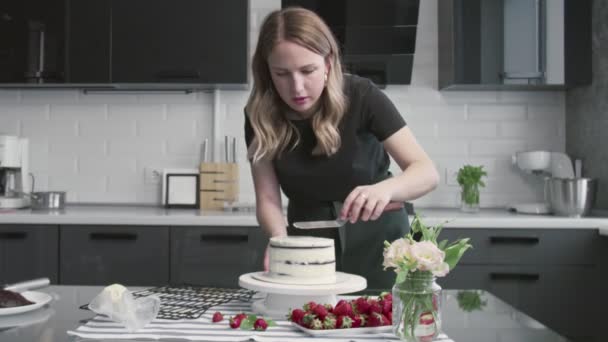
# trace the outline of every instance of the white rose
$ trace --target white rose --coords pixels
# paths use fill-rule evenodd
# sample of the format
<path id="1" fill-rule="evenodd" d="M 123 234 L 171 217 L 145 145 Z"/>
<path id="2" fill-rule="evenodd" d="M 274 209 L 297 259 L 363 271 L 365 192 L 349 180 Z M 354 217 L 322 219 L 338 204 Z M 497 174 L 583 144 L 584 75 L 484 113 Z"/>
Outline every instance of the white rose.
<path id="1" fill-rule="evenodd" d="M 435 268 L 430 270 L 434 276 L 438 277 L 442 277 L 446 275 L 449 271 L 449 266 L 447 263 L 443 262 L 435 267 Z"/>
<path id="2" fill-rule="evenodd" d="M 385 269 L 391 267 L 397 268 L 398 267 L 397 263 L 405 259 L 411 258 L 410 247 L 410 241 L 401 238 L 392 242 L 390 246 L 386 248 L 383 254 L 384 258 L 383 265 Z"/>
<path id="3" fill-rule="evenodd" d="M 421 242 L 417 242 L 412 245 L 410 250 L 412 258 L 417 262 L 417 266 L 419 270 L 423 271 L 444 270 L 443 262 L 444 264 L 445 253 L 438 248 L 435 244 L 429 241 L 423 241 Z"/>

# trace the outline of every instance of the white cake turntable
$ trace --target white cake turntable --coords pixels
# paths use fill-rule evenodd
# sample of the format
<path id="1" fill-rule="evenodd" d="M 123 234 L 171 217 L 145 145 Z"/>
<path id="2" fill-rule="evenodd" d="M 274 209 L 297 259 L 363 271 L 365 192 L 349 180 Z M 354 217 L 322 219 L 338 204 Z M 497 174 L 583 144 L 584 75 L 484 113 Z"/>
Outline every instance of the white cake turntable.
<path id="1" fill-rule="evenodd" d="M 265 298 L 257 300 L 252 303 L 252 311 L 267 316 L 275 318 L 284 318 L 288 314 L 290 309 L 300 308 L 305 304 L 311 301 L 319 303 L 335 305 L 337 302 L 336 295 L 350 293 L 364 290 L 367 286 L 367 282 L 365 278 L 358 275 L 340 272 L 336 272 L 336 282 L 327 284 L 288 284 L 269 281 L 265 272 L 254 272 L 241 275 L 239 278 L 239 286 L 251 290 L 261 292 L 266 294 Z"/>

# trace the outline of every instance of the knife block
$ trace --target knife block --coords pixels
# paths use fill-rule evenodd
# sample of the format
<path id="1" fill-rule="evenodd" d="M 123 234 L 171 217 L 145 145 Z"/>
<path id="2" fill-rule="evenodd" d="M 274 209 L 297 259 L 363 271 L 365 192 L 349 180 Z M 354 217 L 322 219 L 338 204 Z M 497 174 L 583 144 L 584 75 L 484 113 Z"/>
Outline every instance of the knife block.
<path id="1" fill-rule="evenodd" d="M 237 163 L 213 163 L 208 162 L 200 164 L 200 210 L 223 210 L 226 202 L 235 202 L 238 200 L 239 186 L 239 171 Z"/>

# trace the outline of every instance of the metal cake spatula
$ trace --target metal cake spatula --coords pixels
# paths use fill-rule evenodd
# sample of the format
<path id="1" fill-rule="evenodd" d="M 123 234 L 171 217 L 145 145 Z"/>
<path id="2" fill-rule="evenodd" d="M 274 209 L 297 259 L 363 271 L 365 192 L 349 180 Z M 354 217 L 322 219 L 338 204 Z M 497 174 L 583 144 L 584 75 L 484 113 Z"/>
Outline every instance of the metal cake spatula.
<path id="1" fill-rule="evenodd" d="M 309 229 L 332 228 L 338 228 L 344 225 L 348 220 L 337 219 L 335 220 L 306 221 L 294 222 L 293 225 L 295 228 L 302 229 Z M 400 202 L 391 202 L 387 204 L 383 210 L 383 212 L 400 210 L 400 209 L 404 208 L 404 203 Z"/>

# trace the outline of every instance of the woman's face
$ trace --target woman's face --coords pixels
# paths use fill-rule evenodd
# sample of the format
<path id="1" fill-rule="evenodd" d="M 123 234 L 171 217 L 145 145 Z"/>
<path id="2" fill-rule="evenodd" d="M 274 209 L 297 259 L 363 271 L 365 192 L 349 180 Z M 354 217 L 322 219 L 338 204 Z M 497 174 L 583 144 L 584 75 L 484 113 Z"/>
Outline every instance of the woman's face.
<path id="1" fill-rule="evenodd" d="M 325 75 L 328 70 L 324 57 L 297 44 L 287 41 L 283 41 L 276 45 L 268 57 L 268 63 L 273 83 L 281 98 L 288 106 L 303 117 L 308 117 L 312 112 L 322 93 L 325 86 Z"/>

